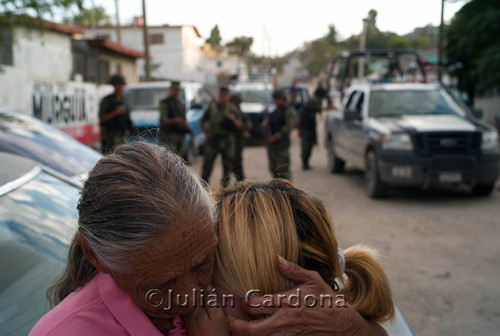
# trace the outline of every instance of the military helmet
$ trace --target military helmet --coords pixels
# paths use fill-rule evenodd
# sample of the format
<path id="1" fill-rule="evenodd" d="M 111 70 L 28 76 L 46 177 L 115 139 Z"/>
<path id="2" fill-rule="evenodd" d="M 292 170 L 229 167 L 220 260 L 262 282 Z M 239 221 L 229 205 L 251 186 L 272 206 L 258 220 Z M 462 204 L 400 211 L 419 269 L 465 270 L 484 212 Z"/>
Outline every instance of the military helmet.
<path id="1" fill-rule="evenodd" d="M 179 81 L 172 81 L 170 87 L 170 89 L 180 89 L 181 85 Z"/>
<path id="2" fill-rule="evenodd" d="M 112 85 L 122 84 L 125 85 L 126 83 L 125 79 L 122 75 L 118 74 L 114 74 L 116 75 L 111 76 L 109 82 Z"/>
<path id="3" fill-rule="evenodd" d="M 220 87 L 219 89 L 219 93 L 222 94 L 229 94 L 229 90 L 228 88 L 223 86 L 224 87 Z"/>
<path id="4" fill-rule="evenodd" d="M 286 94 L 284 90 L 280 89 L 277 89 L 273 91 L 272 95 L 273 99 L 279 98 L 283 98 L 286 99 Z"/>

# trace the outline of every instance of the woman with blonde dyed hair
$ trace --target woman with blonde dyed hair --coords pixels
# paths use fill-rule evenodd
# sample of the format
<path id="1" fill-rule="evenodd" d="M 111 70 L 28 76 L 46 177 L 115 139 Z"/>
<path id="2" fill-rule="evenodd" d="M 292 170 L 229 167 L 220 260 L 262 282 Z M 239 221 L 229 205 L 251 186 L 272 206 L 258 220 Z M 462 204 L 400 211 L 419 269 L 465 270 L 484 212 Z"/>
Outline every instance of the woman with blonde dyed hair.
<path id="1" fill-rule="evenodd" d="M 323 203 L 317 199 L 296 188 L 291 182 L 283 180 L 274 180 L 267 183 L 242 183 L 232 188 L 227 188 L 216 193 L 217 236 L 219 240 L 217 248 L 213 282 L 224 292 L 232 293 L 240 298 L 245 298 L 249 291 L 256 289 L 262 294 L 281 292 L 291 289 L 295 284 L 281 275 L 276 263 L 276 257 L 280 256 L 308 270 L 317 272 L 326 283 L 338 294 L 343 294 L 346 301 L 367 320 L 371 322 L 386 322 L 394 316 L 394 307 L 389 282 L 383 270 L 375 258 L 372 250 L 362 246 L 352 247 L 344 251 L 345 259 L 345 270 L 343 270 L 343 257 L 338 249 L 331 220 Z M 263 314 L 269 313 L 262 309 Z"/>

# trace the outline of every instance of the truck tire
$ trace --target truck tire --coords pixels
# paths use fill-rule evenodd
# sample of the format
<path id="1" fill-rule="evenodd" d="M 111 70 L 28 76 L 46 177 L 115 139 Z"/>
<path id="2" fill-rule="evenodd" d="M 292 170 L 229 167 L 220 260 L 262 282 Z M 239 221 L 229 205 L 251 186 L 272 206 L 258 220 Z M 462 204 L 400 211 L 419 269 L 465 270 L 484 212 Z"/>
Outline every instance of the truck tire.
<path id="1" fill-rule="evenodd" d="M 329 147 L 328 152 L 328 161 L 329 169 L 331 173 L 339 174 L 344 172 L 345 165 L 345 161 L 337 157 L 332 147 L 334 145 L 333 144 Z"/>
<path id="2" fill-rule="evenodd" d="M 377 165 L 377 160 L 375 152 L 371 150 L 367 152 L 365 159 L 366 160 L 365 181 L 367 190 L 367 194 L 372 198 L 380 198 L 386 195 L 387 188 L 385 184 L 381 181 L 378 170 Z"/>
<path id="3" fill-rule="evenodd" d="M 488 184 L 481 184 L 475 185 L 472 189 L 472 191 L 473 195 L 478 196 L 488 196 L 492 193 L 493 189 L 494 191 L 495 183 L 492 183 Z"/>

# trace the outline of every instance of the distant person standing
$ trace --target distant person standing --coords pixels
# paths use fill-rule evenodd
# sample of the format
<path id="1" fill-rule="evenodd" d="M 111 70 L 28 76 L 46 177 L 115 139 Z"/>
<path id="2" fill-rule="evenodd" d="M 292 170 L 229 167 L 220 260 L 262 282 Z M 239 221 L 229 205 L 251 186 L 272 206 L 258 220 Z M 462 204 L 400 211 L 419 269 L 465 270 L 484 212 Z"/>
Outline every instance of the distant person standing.
<path id="1" fill-rule="evenodd" d="M 238 122 L 236 125 L 235 136 L 235 158 L 234 162 L 233 171 L 236 177 L 237 181 L 243 181 L 245 177 L 243 169 L 243 150 L 246 144 L 246 133 L 250 131 L 252 126 L 251 122 L 247 115 L 241 111 L 240 105 L 242 100 L 241 95 L 237 94 L 233 94 L 231 97 L 231 102 L 234 107 L 234 111 L 236 115 Z"/>
<path id="2" fill-rule="evenodd" d="M 275 110 L 269 114 L 267 118 L 263 123 L 263 128 L 268 131 L 267 146 L 268 152 L 269 168 L 274 178 L 281 178 L 291 180 L 290 163 L 289 151 L 290 143 L 290 134 L 296 124 L 296 112 L 292 107 L 288 106 L 285 92 L 282 90 L 275 90 L 272 95 L 276 106 Z"/>
<path id="3" fill-rule="evenodd" d="M 130 117 L 130 111 L 123 96 L 123 89 L 126 83 L 124 77 L 118 74 L 112 76 L 110 79 L 110 83 L 114 88 L 114 92 L 101 100 L 99 111 L 99 117 L 101 132 L 101 137 L 102 153 L 107 154 L 116 146 L 125 143 L 125 138 L 129 135 L 132 128 L 132 123 Z"/>
<path id="4" fill-rule="evenodd" d="M 186 120 L 186 112 L 184 104 L 180 101 L 179 97 L 181 92 L 181 87 L 179 81 L 173 81 L 169 89 L 169 96 L 160 102 L 160 123 L 162 144 L 179 156 L 184 157 L 183 147 L 186 134 L 191 132 L 191 129 Z"/>
<path id="5" fill-rule="evenodd" d="M 290 90 L 290 104 L 297 112 L 301 110 L 302 109 L 304 105 L 301 98 L 299 98 L 300 89 L 293 87 Z"/>
<path id="6" fill-rule="evenodd" d="M 202 170 L 202 179 L 208 183 L 216 157 L 220 154 L 222 155 L 223 171 L 223 177 L 221 182 L 223 187 L 228 186 L 230 181 L 230 175 L 233 169 L 235 153 L 235 138 L 234 133 L 236 129 L 237 119 L 234 109 L 230 103 L 230 94 L 226 87 L 220 88 L 217 102 L 211 103 L 205 112 L 200 122 L 200 127 L 206 137 L 206 141 L 204 151 L 204 160 Z"/>
<path id="7" fill-rule="evenodd" d="M 299 116 L 297 124 L 298 125 L 299 135 L 301 139 L 301 154 L 303 166 L 303 170 L 310 170 L 311 168 L 309 164 L 309 161 L 313 147 L 317 144 L 316 123 L 316 115 L 322 111 L 317 107 L 317 102 L 313 99 L 309 99 L 305 107 L 302 108 L 299 112 Z"/>
<path id="8" fill-rule="evenodd" d="M 328 90 L 324 87 L 322 82 L 320 81 L 318 84 L 318 85 L 314 92 L 314 96 L 317 101 L 318 106 L 316 106 L 320 109 L 321 109 L 323 104 L 323 100 L 327 100 L 327 104 L 329 107 L 331 103 L 330 98 L 328 94 Z"/>

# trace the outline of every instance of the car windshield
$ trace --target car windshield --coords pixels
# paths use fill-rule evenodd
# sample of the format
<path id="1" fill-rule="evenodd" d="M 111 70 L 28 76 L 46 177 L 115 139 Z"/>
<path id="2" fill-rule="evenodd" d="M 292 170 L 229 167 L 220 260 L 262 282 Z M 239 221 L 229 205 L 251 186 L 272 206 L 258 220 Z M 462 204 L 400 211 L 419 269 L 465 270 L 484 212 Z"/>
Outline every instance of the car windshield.
<path id="1" fill-rule="evenodd" d="M 0 281 L 0 323 L 3 335 L 27 335 L 36 322 L 51 308 L 45 295 L 46 291 L 61 272 L 66 262 L 69 243 L 76 229 L 77 221 L 77 213 L 76 206 L 79 196 L 79 189 L 56 178 L 46 173 L 40 173 L 37 177 L 19 188 L 0 197 L 0 267 L 2 274 Z"/>
<path id="2" fill-rule="evenodd" d="M 102 156 L 97 152 L 79 142 L 68 135 L 40 121 L 30 117 L 18 114 L 10 113 L 0 113 L 0 151 L 9 152 L 31 158 L 67 176 L 77 176 L 87 172 L 93 167 Z"/>
<path id="3" fill-rule="evenodd" d="M 126 89 L 124 93 L 127 103 L 132 110 L 136 110 L 140 109 L 147 110 L 158 110 L 161 100 L 165 99 L 168 95 L 168 88 L 163 87 L 159 88 L 151 87 L 149 88 L 136 88 Z M 184 102 L 184 94 L 182 89 L 180 100 Z"/>
<path id="4" fill-rule="evenodd" d="M 242 96 L 242 102 L 249 103 L 254 103 L 271 104 L 272 102 L 272 93 L 271 91 L 263 90 L 243 90 L 239 91 L 235 91 Z"/>
<path id="5" fill-rule="evenodd" d="M 437 90 L 388 90 L 372 91 L 370 98 L 370 103 L 369 107 L 370 115 L 374 117 L 396 117 L 406 115 L 454 115 L 462 117 L 466 116 L 465 110 L 443 89 Z"/>

